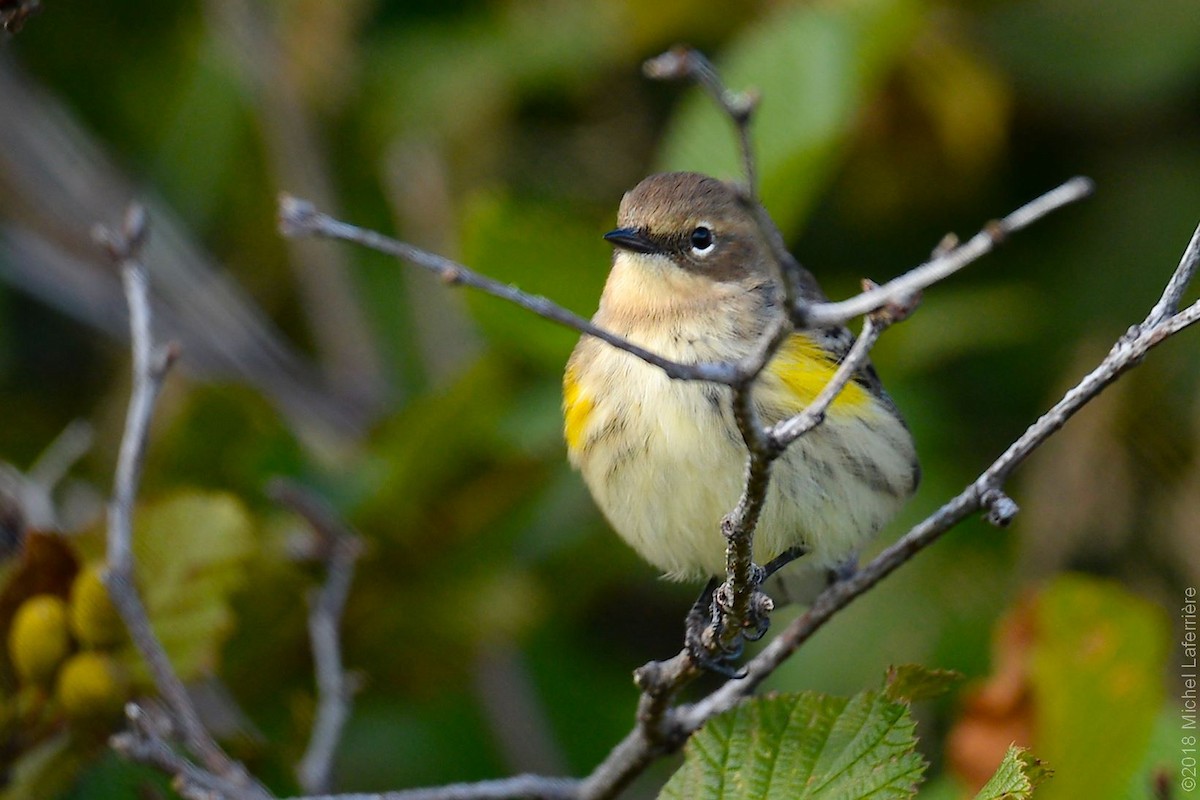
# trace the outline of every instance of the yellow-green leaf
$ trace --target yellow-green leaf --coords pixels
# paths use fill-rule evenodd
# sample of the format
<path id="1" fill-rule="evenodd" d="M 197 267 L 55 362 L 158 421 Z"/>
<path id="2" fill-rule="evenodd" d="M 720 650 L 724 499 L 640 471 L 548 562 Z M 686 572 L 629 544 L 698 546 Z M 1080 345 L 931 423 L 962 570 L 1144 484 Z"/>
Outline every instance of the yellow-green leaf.
<path id="1" fill-rule="evenodd" d="M 180 676 L 187 681 L 215 668 L 220 648 L 234 627 L 234 619 L 230 604 L 230 598 L 246 581 L 245 563 L 254 550 L 253 523 L 246 509 L 235 497 L 224 493 L 184 490 L 140 506 L 135 516 L 134 551 L 137 581 L 155 630 Z"/>

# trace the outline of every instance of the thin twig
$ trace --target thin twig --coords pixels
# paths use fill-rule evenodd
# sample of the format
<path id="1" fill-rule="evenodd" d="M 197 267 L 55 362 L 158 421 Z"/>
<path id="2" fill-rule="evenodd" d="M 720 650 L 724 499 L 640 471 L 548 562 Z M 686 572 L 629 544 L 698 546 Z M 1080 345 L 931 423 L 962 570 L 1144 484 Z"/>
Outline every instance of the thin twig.
<path id="1" fill-rule="evenodd" d="M 438 275 L 449 284 L 469 286 L 509 302 L 556 323 L 601 340 L 663 370 L 672 379 L 705 381 L 733 386 L 748 380 L 750 366 L 728 362 L 678 363 L 640 347 L 549 300 L 479 274 L 460 263 L 369 230 L 333 218 L 316 210 L 309 201 L 283 194 L 279 203 L 280 230 L 284 236 L 319 236 L 351 242 L 406 261 Z M 1092 183 L 1084 178 L 1075 178 L 1043 195 L 947 255 L 931 261 L 879 287 L 842 301 L 804 304 L 805 328 L 833 327 L 889 305 L 900 304 L 991 251 L 1002 237 L 1061 207 L 1089 195 Z"/>
<path id="2" fill-rule="evenodd" d="M 1175 313 L 1192 279 L 1200 267 L 1200 226 L 1197 226 L 1181 258 L 1179 265 L 1158 302 L 1148 317 L 1156 323 Z"/>
<path id="3" fill-rule="evenodd" d="M 578 795 L 579 780 L 566 778 L 550 778 L 534 775 L 520 775 L 508 778 L 472 783 L 451 784 L 437 787 L 385 792 L 376 794 L 363 793 L 297 797 L 289 800 L 508 800 L 518 798 L 525 800 L 574 800 Z"/>
<path id="4" fill-rule="evenodd" d="M 314 555 L 326 564 L 327 578 L 322 588 L 310 599 L 309 632 L 314 659 L 318 696 L 318 706 L 307 748 L 297 767 L 298 780 L 302 790 L 309 793 L 327 792 L 331 789 L 333 760 L 350 712 L 354 688 L 343 667 L 339 632 L 343 612 L 353 579 L 355 563 L 362 551 L 361 541 L 324 502 L 301 486 L 282 479 L 277 479 L 268 486 L 268 493 L 277 502 L 289 508 L 306 520 L 318 542 Z"/>
<path id="5" fill-rule="evenodd" d="M 742 206 L 754 218 L 762 240 L 772 254 L 781 279 L 784 296 L 784 304 L 794 321 L 797 317 L 793 310 L 812 301 L 802 290 L 805 283 L 804 270 L 787 248 L 782 234 L 758 198 L 756 158 L 751 135 L 751 123 L 760 99 L 759 94 L 753 90 L 738 92 L 728 89 L 711 63 L 701 52 L 686 46 L 677 46 L 664 53 L 643 63 L 643 71 L 648 77 L 658 80 L 691 81 L 701 86 L 735 127 L 743 169 L 744 188 L 740 195 Z M 767 360 L 775 353 L 773 348 L 765 354 Z"/>
<path id="6" fill-rule="evenodd" d="M 869 315 L 865 320 L 861 332 L 832 377 L 808 406 L 799 413 L 772 426 L 767 432 L 774 448 L 783 449 L 817 426 L 821 424 L 830 406 L 867 360 L 869 352 L 890 322 L 877 315 Z"/>
<path id="7" fill-rule="evenodd" d="M 54 489 L 60 483 L 70 470 L 91 447 L 94 439 L 93 427 L 85 420 L 77 419 L 67 425 L 64 429 L 38 457 L 26 474 L 29 481 L 42 487 L 48 492 Z"/>
<path id="8" fill-rule="evenodd" d="M 732 365 L 725 363 L 681 364 L 640 347 L 614 333 L 600 328 L 584 318 L 543 297 L 529 294 L 511 286 L 482 275 L 455 261 L 372 231 L 343 222 L 317 211 L 310 202 L 285 194 L 280 196 L 279 207 L 280 230 L 285 237 L 318 236 L 349 241 L 403 260 L 434 273 L 448 284 L 469 286 L 517 305 L 549 320 L 600 339 L 662 369 L 671 379 L 700 380 L 728 384 L 737 379 Z"/>
<path id="9" fill-rule="evenodd" d="M 143 707 L 131 702 L 126 708 L 129 730 L 111 737 L 110 744 L 116 752 L 133 761 L 153 766 L 174 777 L 173 786 L 177 793 L 188 800 L 232 800 L 245 796 L 244 786 L 229 780 L 197 765 L 175 750 L 170 744 L 171 724 L 154 706 Z"/>
<path id="10" fill-rule="evenodd" d="M 756 161 L 750 135 L 750 121 L 761 98 L 756 91 L 733 92 L 726 87 L 711 62 L 698 51 L 685 46 L 677 46 L 666 52 L 643 63 L 643 71 L 646 76 L 655 80 L 693 81 L 706 90 L 715 103 L 733 123 L 739 138 L 739 149 L 742 159 L 747 191 L 751 200 L 756 200 L 757 190 Z"/>
<path id="11" fill-rule="evenodd" d="M 1095 187 L 1092 181 L 1084 177 L 1075 177 L 1019 208 L 1001 220 L 988 224 L 968 241 L 878 287 L 842 301 L 807 305 L 799 311 L 806 326 L 815 328 L 842 325 L 855 318 L 920 294 L 926 288 L 957 272 L 989 252 L 1010 235 L 1041 219 L 1050 213 L 1090 195 Z"/>
<path id="12" fill-rule="evenodd" d="M 135 585 L 132 543 L 132 513 L 144 460 L 150 420 L 165 377 L 177 354 L 174 347 L 157 348 L 153 342 L 147 278 L 139 259 L 147 234 L 146 215 L 136 204 L 129 209 L 120 233 L 98 227 L 96 237 L 121 269 L 129 307 L 133 360 L 133 387 L 119 453 L 112 499 L 109 505 L 105 585 L 153 679 L 179 727 L 183 741 L 210 772 L 242 787 L 244 796 L 251 798 L 270 796 L 240 765 L 228 757 L 205 729 L 195 707 L 152 628 L 145 606 Z"/>

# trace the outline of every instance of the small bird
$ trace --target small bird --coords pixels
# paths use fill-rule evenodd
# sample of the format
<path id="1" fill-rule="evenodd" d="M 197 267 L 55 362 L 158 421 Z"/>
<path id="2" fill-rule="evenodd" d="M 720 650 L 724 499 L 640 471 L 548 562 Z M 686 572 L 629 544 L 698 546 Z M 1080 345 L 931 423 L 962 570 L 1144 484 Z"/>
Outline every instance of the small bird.
<path id="1" fill-rule="evenodd" d="M 669 579 L 685 580 L 724 575 L 726 550 L 720 522 L 735 506 L 743 488 L 748 453 L 733 417 L 731 388 L 714 383 L 672 380 L 660 369 L 586 334 L 571 354 L 564 375 L 564 430 L 570 459 L 615 531 Z M 649 176 L 621 199 L 617 228 L 604 236 L 617 250 L 593 323 L 660 355 L 682 363 L 733 361 L 750 354 L 766 328 L 785 312 L 772 255 L 733 185 L 696 173 L 665 173 Z M 803 563 L 823 576 L 842 565 L 895 514 L 916 489 L 920 470 L 911 434 L 870 363 L 865 364 L 834 401 L 821 424 L 798 440 L 774 464 L 769 492 L 754 540 L 754 561 L 761 565 L 790 551 L 804 550 Z M 770 425 L 802 412 L 827 383 L 855 341 L 844 326 L 791 333 L 753 386 L 753 399 L 762 422 Z M 802 290 L 808 300 L 826 299 L 813 277 L 805 271 Z"/>

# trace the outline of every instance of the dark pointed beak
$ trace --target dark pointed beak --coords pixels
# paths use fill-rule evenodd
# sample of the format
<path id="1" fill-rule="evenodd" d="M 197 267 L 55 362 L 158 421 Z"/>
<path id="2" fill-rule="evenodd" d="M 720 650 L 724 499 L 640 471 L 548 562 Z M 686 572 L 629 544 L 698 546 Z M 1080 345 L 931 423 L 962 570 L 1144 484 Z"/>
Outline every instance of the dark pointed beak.
<path id="1" fill-rule="evenodd" d="M 603 238 L 615 246 L 629 251 L 646 254 L 659 252 L 660 248 L 643 232 L 633 228 L 619 228 L 605 234 Z"/>

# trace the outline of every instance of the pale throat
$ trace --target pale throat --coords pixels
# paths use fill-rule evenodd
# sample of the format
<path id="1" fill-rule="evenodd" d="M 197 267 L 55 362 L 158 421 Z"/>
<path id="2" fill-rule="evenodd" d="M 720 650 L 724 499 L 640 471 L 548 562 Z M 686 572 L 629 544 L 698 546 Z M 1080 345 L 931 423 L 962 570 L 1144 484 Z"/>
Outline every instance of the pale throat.
<path id="1" fill-rule="evenodd" d="M 714 281 L 677 266 L 666 255 L 633 253 L 622 251 L 617 253 L 601 299 L 600 314 L 611 324 L 631 333 L 648 325 L 656 327 L 664 322 L 685 322 L 692 318 L 698 321 L 710 319 L 715 312 L 744 295 L 744 288 L 736 284 Z"/>

